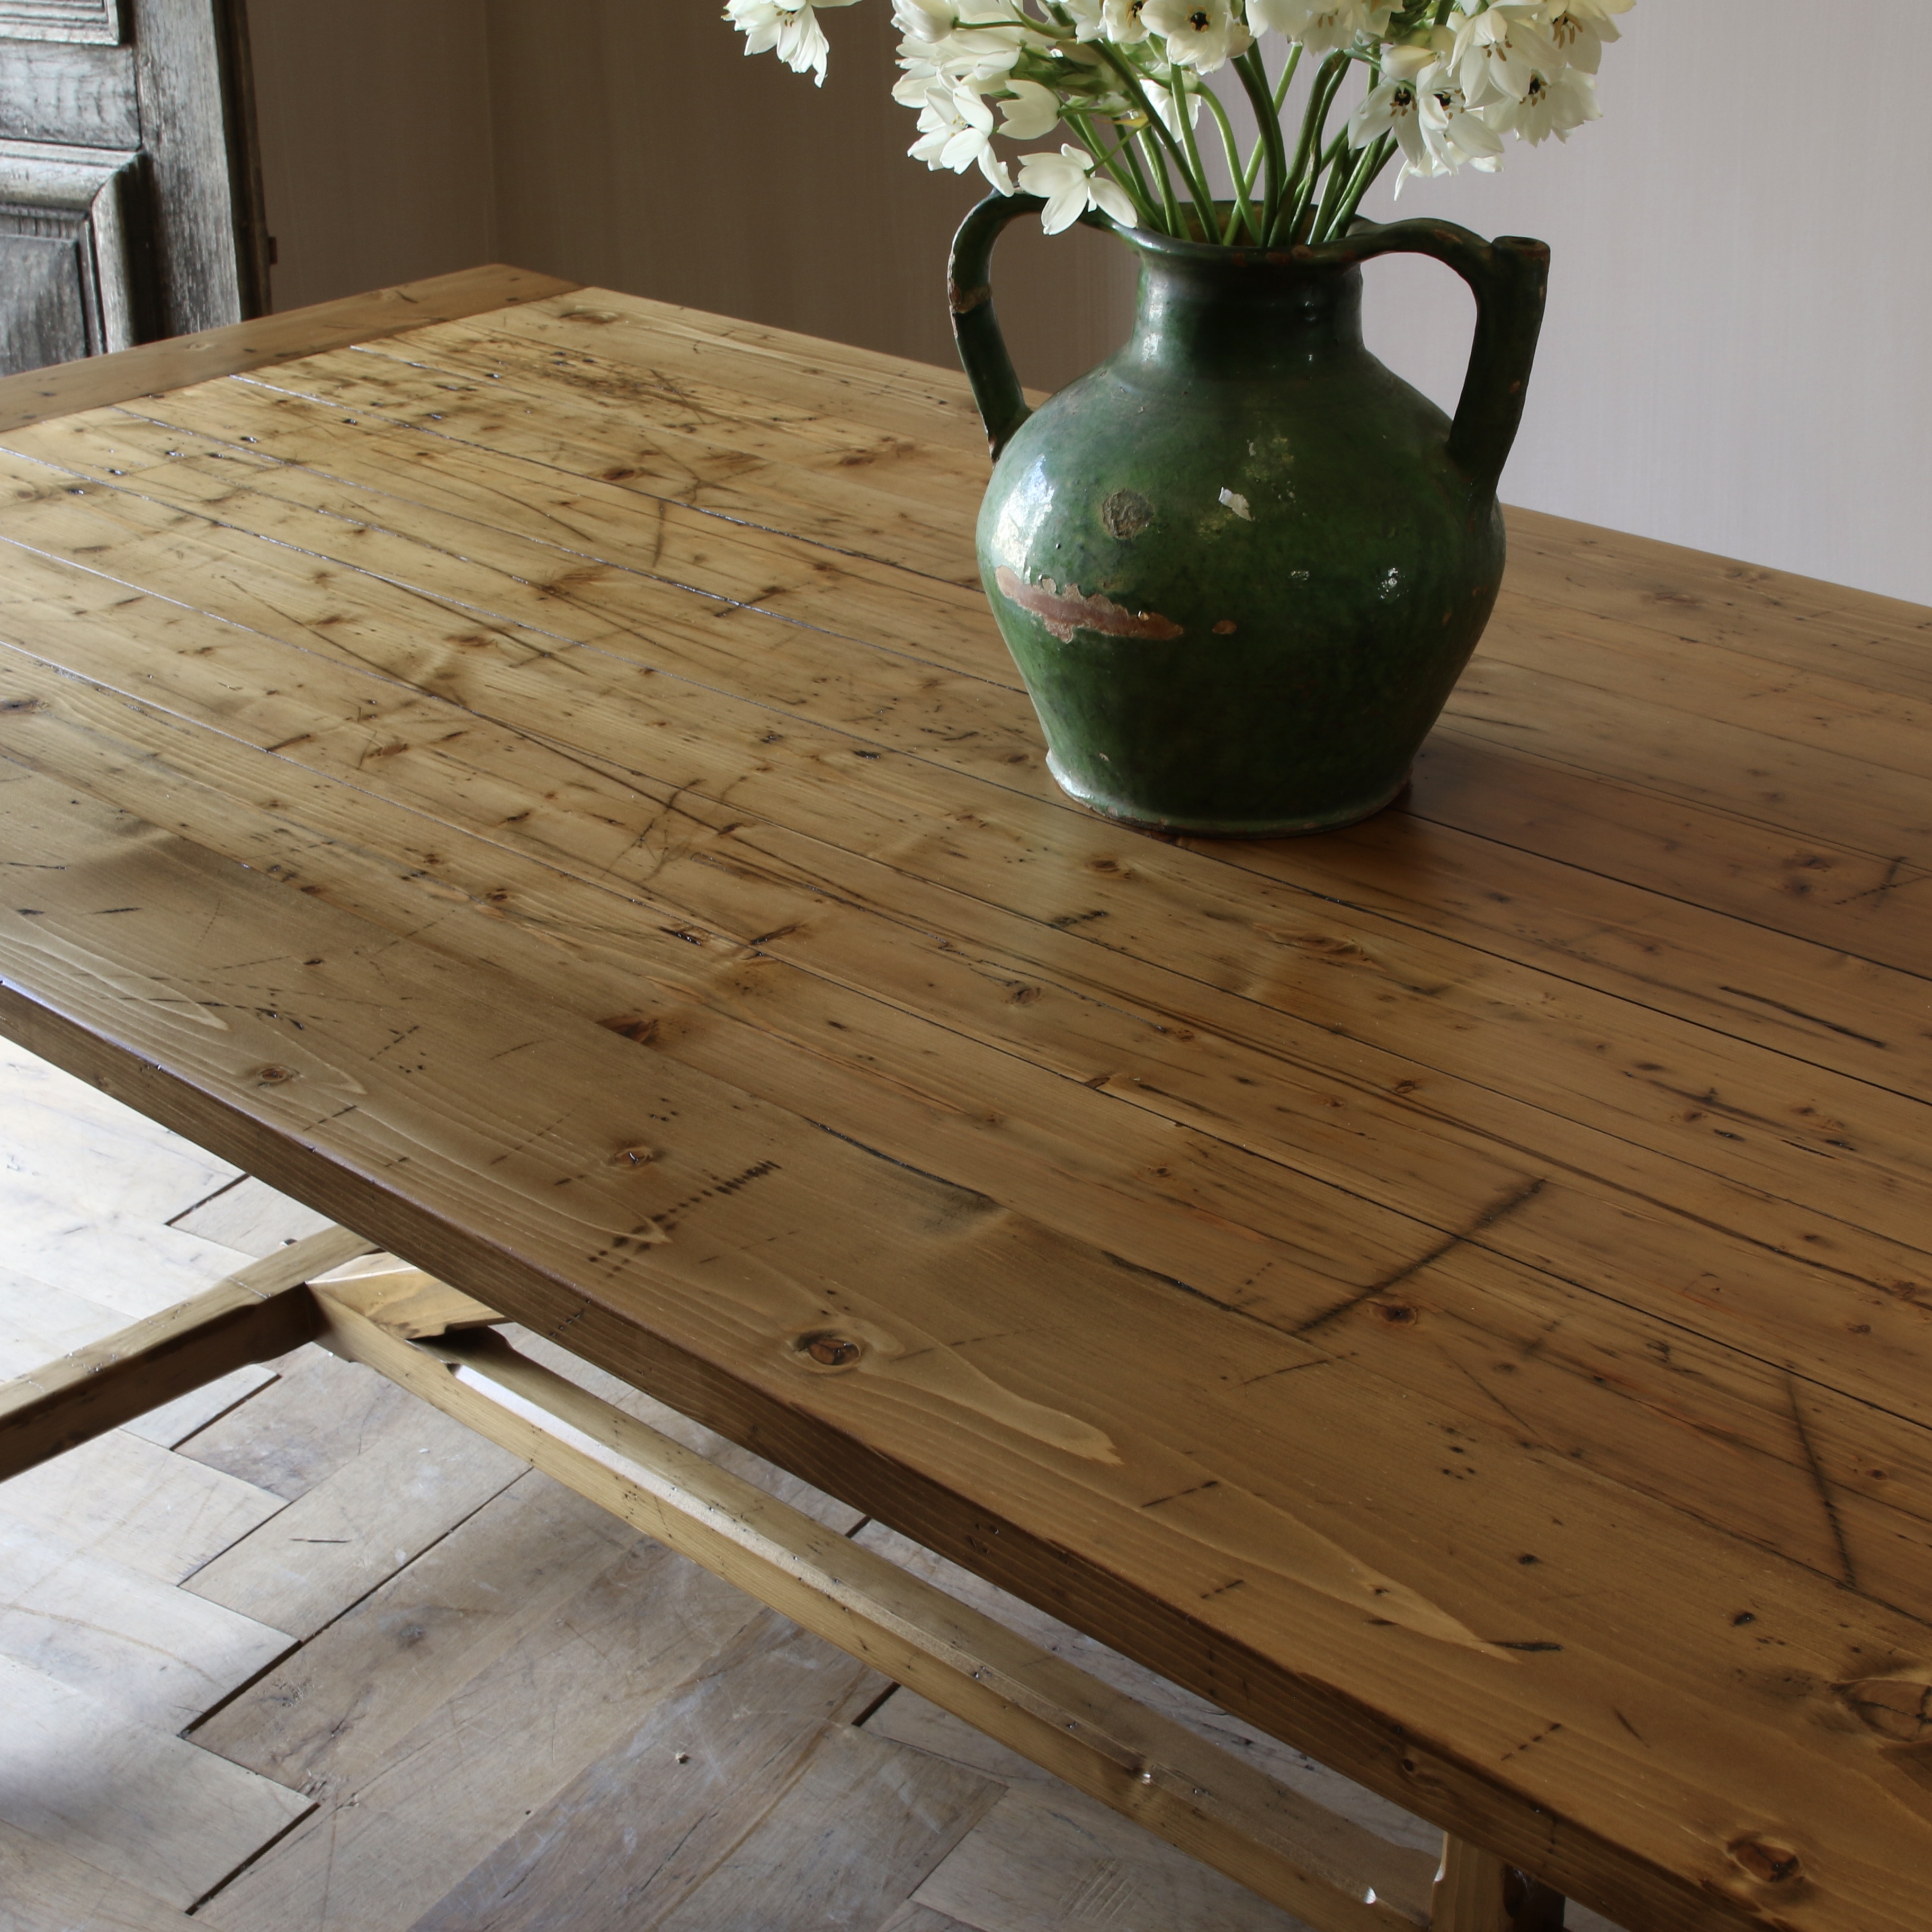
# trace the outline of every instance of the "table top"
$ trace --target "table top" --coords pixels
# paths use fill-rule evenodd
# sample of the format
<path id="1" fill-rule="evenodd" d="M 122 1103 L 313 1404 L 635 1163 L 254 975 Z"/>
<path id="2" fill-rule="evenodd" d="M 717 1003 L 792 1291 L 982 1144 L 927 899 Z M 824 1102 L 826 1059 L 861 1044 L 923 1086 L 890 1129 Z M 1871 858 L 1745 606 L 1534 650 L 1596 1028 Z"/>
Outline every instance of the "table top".
<path id="1" fill-rule="evenodd" d="M 1846 1932 L 1923 1926 L 1932 1866 L 1932 1264 L 1928 1204 L 1932 612 L 1538 516 L 1513 514 L 1510 572 L 1490 632 L 1397 809 L 1321 838 L 1229 845 L 1133 834 L 1064 801 L 974 577 L 970 531 L 986 461 L 964 385 L 952 374 L 598 290 L 488 271 L 0 385 L 0 1029 L 612 1370 L 1637 1930 L 1755 1924 Z"/>

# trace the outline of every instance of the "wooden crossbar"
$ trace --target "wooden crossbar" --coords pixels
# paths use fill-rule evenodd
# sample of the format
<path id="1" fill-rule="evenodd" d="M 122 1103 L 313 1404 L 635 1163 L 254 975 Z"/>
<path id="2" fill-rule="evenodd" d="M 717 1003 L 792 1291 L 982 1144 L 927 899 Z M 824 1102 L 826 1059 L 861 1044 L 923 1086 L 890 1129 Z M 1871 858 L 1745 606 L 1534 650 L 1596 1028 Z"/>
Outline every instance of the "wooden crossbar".
<path id="1" fill-rule="evenodd" d="M 1450 1836 L 1439 1869 L 1258 1772 L 1188 1730 L 520 1354 L 494 1330 L 494 1312 L 433 1278 L 374 1254 L 374 1243 L 332 1228 L 250 1265 L 208 1292 L 0 1388 L 0 1480 L 249 1364 L 312 1340 L 369 1366 L 616 1516 L 1323 1932 L 1558 1932 L 1562 1900 L 1489 1853 Z"/>
<path id="2" fill-rule="evenodd" d="M 250 1364 L 270 1360 L 314 1337 L 322 1324 L 314 1298 L 300 1292 L 308 1281 L 370 1252 L 376 1244 L 338 1227 L 325 1229 L 243 1268 L 200 1295 L 172 1306 L 0 1388 L 0 1480 L 4 1480 Z"/>

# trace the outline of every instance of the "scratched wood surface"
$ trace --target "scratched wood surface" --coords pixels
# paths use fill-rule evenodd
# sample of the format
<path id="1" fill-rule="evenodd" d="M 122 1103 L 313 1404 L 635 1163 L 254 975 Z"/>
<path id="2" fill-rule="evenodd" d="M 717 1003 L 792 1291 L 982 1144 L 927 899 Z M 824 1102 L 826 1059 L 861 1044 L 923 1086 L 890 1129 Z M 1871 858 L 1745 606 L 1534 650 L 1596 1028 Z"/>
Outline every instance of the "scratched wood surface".
<path id="1" fill-rule="evenodd" d="M 1641 1932 L 1776 1922 L 1810 1932 L 1918 1925 L 1932 1863 L 1928 1438 L 1925 757 L 1932 613 L 1522 514 L 1497 620 L 1398 809 L 1323 839 L 1233 847 L 1137 837 L 1080 814 L 1053 790 L 1027 705 L 972 581 L 969 532 L 983 466 L 962 385 L 942 373 L 596 291 L 560 293 L 0 434 L 0 830 L 15 888 L 0 914 L 0 1025 L 208 1147 L 944 1554 Z"/>
<path id="2" fill-rule="evenodd" d="M 0 1745 L 0 1918 L 10 1932 L 213 1924 L 236 1932 L 384 1932 L 513 1927 L 756 1924 L 759 1932 L 880 1932 L 885 1923 L 1006 1932 L 1046 1923 L 1159 1924 L 1160 1932 L 1297 1932 L 1294 1919 L 700 1570 L 525 1465 L 478 1508 L 424 1469 L 448 1444 L 422 1434 L 443 1418 L 378 1375 L 307 1345 L 260 1371 L 260 1380 L 146 1418 L 134 1466 L 76 1451 L 55 1467 L 85 1472 L 106 1520 L 196 1515 L 208 1480 L 256 1493 L 286 1530 L 273 1540 L 231 1521 L 232 1546 L 178 1584 L 129 1564 L 130 1541 L 76 1516 L 38 1528 L 7 1514 L 18 1486 L 0 1483 L 0 1663 L 12 1728 Z M 0 1053 L 0 1214 L 15 1260 L 31 1264 L 38 1238 L 12 1210 L 53 1191 L 70 1227 L 140 1208 L 175 1226 L 202 1224 L 244 1189 L 250 1257 L 311 1232 L 311 1213 L 256 1181 L 224 1180 L 188 1144 L 85 1084 L 8 1046 Z M 851 1534 L 1284 1781 L 1412 1850 L 1434 1850 L 1429 1828 L 676 1414 L 554 1345 L 515 1330 L 518 1348 L 842 1534 Z M 317 1626 L 306 1639 L 220 1606 L 214 1598 L 252 1580 Z M 416 1550 L 430 1492 L 445 1498 L 441 1532 Z M 16 1158 L 38 1144 L 92 1154 L 64 1162 Z M 304 1507 L 332 1498 L 334 1536 Z M 0 1343 L 31 1346 L 0 1309 Z M 374 1552 L 398 1565 L 368 1588 Z M 494 1452 L 449 1426 L 487 1465 Z"/>

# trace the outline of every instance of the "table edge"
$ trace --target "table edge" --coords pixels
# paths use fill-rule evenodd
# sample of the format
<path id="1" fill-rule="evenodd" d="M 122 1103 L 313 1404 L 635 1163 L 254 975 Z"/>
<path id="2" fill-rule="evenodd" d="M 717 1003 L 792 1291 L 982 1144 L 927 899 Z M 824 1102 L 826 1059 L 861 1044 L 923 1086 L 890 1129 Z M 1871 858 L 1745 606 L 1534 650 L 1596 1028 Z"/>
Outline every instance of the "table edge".
<path id="1" fill-rule="evenodd" d="M 574 292 L 584 284 L 506 264 L 491 264 L 387 287 L 95 356 L 0 377 L 0 433 L 376 338 Z"/>

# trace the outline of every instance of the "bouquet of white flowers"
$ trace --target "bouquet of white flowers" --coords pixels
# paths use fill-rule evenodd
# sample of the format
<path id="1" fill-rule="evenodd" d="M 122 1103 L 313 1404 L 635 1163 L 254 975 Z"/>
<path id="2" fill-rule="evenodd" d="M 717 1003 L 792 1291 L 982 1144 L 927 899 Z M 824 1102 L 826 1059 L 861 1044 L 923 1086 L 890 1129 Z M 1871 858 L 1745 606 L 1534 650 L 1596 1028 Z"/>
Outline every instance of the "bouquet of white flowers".
<path id="1" fill-rule="evenodd" d="M 1271 247 L 1328 241 L 1346 232 L 1370 185 L 1400 157 L 1402 178 L 1499 166 L 1507 134 L 1534 144 L 1598 117 L 1594 85 L 1604 43 L 1619 38 L 1614 19 L 1635 0 L 893 0 L 902 76 L 893 92 L 920 116 L 913 157 L 958 172 L 976 164 L 1000 194 L 1015 193 L 1014 178 L 994 140 L 1036 140 L 1064 122 L 1081 140 L 1019 159 L 1018 191 L 1042 197 L 1046 230 L 1056 233 L 1094 209 L 1118 224 L 1191 240 Z M 824 78 L 828 46 L 816 11 L 854 0 L 729 0 L 724 17 L 748 34 L 748 53 L 774 50 L 793 70 Z M 1204 77 L 1231 68 L 1255 111 L 1260 136 L 1244 155 L 1226 105 Z M 1199 124 L 1204 109 L 1225 148 L 1234 193 L 1218 205 L 1202 164 Z M 1283 121 L 1304 55 L 1313 58 L 1294 140 Z M 1287 42 L 1279 74 L 1270 74 L 1266 35 Z M 1360 100 L 1342 100 L 1352 73 L 1361 76 Z"/>

